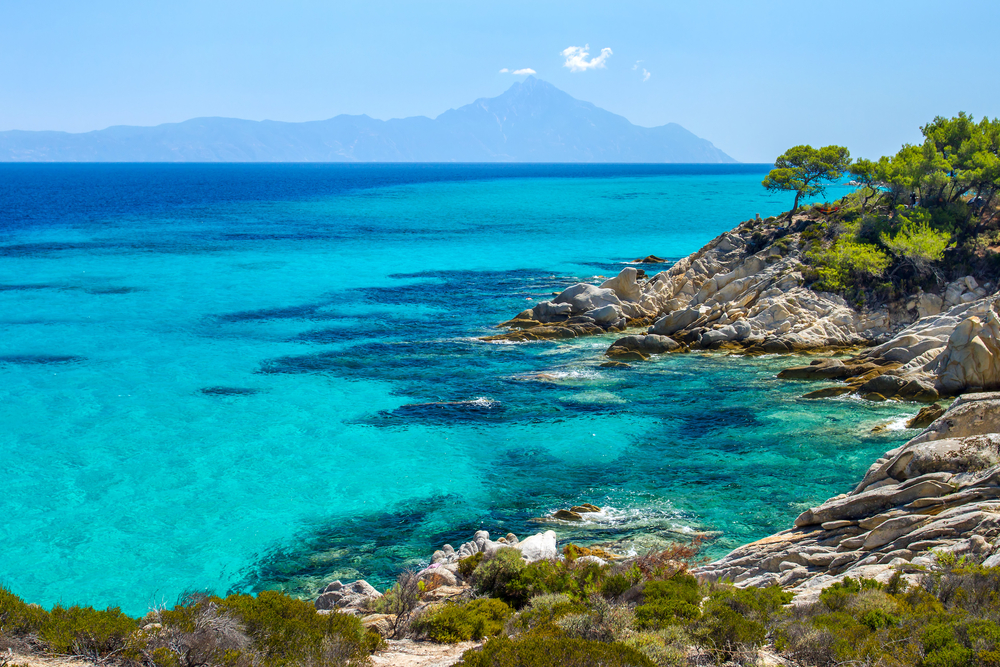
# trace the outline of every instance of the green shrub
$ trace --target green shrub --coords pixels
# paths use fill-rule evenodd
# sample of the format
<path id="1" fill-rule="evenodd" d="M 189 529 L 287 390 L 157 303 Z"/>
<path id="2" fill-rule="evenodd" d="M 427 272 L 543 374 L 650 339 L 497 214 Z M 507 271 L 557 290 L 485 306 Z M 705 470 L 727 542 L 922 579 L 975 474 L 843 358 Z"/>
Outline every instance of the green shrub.
<path id="1" fill-rule="evenodd" d="M 853 242 L 842 236 L 826 249 L 817 247 L 807 253 L 807 257 L 814 267 L 820 278 L 814 285 L 815 289 L 836 292 L 842 292 L 855 285 L 858 280 L 881 276 L 891 263 L 889 256 L 873 244 Z"/>
<path id="2" fill-rule="evenodd" d="M 691 574 L 679 573 L 669 579 L 649 581 L 643 586 L 643 604 L 639 605 L 635 610 L 638 627 L 642 629 L 656 629 L 679 623 L 695 620 L 700 616 L 701 597 L 697 581 Z"/>
<path id="3" fill-rule="evenodd" d="M 567 615 L 557 621 L 555 625 L 561 629 L 569 636 L 583 639 L 606 642 L 619 641 L 628 636 L 635 623 L 634 613 L 628 605 L 620 604 L 611 604 L 604 598 L 595 594 L 589 601 L 585 612 Z"/>
<path id="4" fill-rule="evenodd" d="M 513 548 L 503 547 L 484 557 L 472 574 L 472 584 L 477 593 L 499 598 L 515 606 L 519 606 L 525 601 L 520 585 L 520 575 L 527 566 L 522 557 L 520 550 Z"/>
<path id="5" fill-rule="evenodd" d="M 80 655 L 98 661 L 109 655 L 121 652 L 134 643 L 134 634 L 138 628 L 136 620 L 124 614 L 117 608 L 112 608 L 102 611 L 87 607 L 76 606 L 65 608 L 57 605 L 51 612 L 47 621 L 40 630 L 39 635 L 53 653 Z"/>
<path id="6" fill-rule="evenodd" d="M 696 634 L 704 645 L 727 659 L 731 659 L 753 653 L 765 640 L 773 619 L 794 596 L 775 585 L 765 588 L 752 588 L 740 589 L 730 586 L 724 586 L 713 591 L 703 605 L 702 617 Z"/>
<path id="7" fill-rule="evenodd" d="M 930 225 L 931 213 L 925 210 L 910 211 L 908 218 L 904 207 L 899 207 L 899 217 L 903 220 L 900 228 L 893 234 L 883 232 L 880 236 L 882 244 L 902 260 L 910 264 L 919 273 L 929 273 L 931 265 L 943 259 L 945 252 L 951 245 L 952 236 L 949 232 L 935 230 Z"/>
<path id="8" fill-rule="evenodd" d="M 459 572 L 463 578 L 468 579 L 470 578 L 475 570 L 483 560 L 485 553 L 480 551 L 459 561 L 458 566 Z"/>
<path id="9" fill-rule="evenodd" d="M 512 631 L 527 632 L 534 632 L 538 634 L 557 634 L 562 631 L 555 626 L 555 622 L 570 614 L 585 612 L 587 608 L 582 604 L 573 600 L 565 594 L 543 594 L 531 599 L 526 607 L 512 618 L 509 626 Z"/>
<path id="10" fill-rule="evenodd" d="M 26 603 L 20 598 L 5 588 L 0 587 L 0 634 L 7 634 L 17 636 L 25 635 L 40 630 L 48 620 L 49 614 L 40 606 Z"/>
<path id="11" fill-rule="evenodd" d="M 264 656 L 268 665 L 289 665 L 308 660 L 321 664 L 340 665 L 359 660 L 366 660 L 371 644 L 359 619 L 347 614 L 334 613 L 322 615 L 317 613 L 313 604 L 293 598 L 276 591 L 263 591 L 256 597 L 249 595 L 232 595 L 217 602 L 220 612 L 231 615 L 242 623 L 253 640 L 254 648 Z"/>
<path id="12" fill-rule="evenodd" d="M 603 596 L 610 598 L 619 597 L 642 581 L 642 574 L 638 567 L 633 565 L 621 571 L 607 574 L 602 581 L 600 591 Z"/>
<path id="13" fill-rule="evenodd" d="M 689 647 L 694 643 L 692 638 L 681 628 L 677 626 L 672 626 L 656 632 L 650 632 L 634 633 L 621 643 L 638 651 L 648 658 L 659 667 L 679 667 L 688 665 L 687 655 Z"/>
<path id="14" fill-rule="evenodd" d="M 523 561 L 519 549 L 501 548 L 483 559 L 470 578 L 477 593 L 499 598 L 516 608 L 521 608 L 533 597 L 549 593 L 565 594 L 576 600 L 584 600 L 592 594 L 602 591 L 602 583 L 609 567 L 590 561 L 585 562 L 542 560 L 528 564 Z"/>
<path id="15" fill-rule="evenodd" d="M 461 603 L 450 602 L 427 611 L 414 620 L 412 628 L 418 632 L 426 635 L 430 640 L 440 643 L 453 643 L 493 636 L 500 632 L 508 618 L 513 614 L 513 610 L 502 601 L 494 599 L 479 599 Z"/>
<path id="16" fill-rule="evenodd" d="M 458 665 L 469 667 L 656 667 L 652 661 L 637 650 L 619 643 L 607 643 L 574 638 L 558 637 L 540 637 L 528 635 L 514 640 L 501 636 L 486 642 L 482 649 L 466 651 Z"/>

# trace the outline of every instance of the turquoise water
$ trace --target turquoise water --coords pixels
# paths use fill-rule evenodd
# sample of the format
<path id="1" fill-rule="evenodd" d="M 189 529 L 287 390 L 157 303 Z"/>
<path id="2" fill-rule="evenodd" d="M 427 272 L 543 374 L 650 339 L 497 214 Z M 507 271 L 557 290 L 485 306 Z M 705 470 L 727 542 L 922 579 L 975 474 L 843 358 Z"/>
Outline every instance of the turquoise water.
<path id="1" fill-rule="evenodd" d="M 611 509 L 601 522 L 556 528 L 566 539 L 627 541 L 639 550 L 704 531 L 709 556 L 786 527 L 801 509 L 848 488 L 874 457 L 910 435 L 904 429 L 871 435 L 871 427 L 917 412 L 915 405 L 800 400 L 804 385 L 774 380 L 777 371 L 802 359 L 777 357 L 746 359 L 708 354 L 671 355 L 624 372 L 597 368 L 611 338 L 514 345 L 479 342 L 495 324 L 574 282 L 614 275 L 626 261 L 649 254 L 679 258 L 746 218 L 780 212 L 789 202 L 761 190 L 762 167 L 596 166 L 17 165 L 0 167 L 0 465 L 5 475 L 0 507 L 0 583 L 32 602 L 118 605 L 136 614 L 194 588 L 226 591 L 280 588 L 306 596 L 330 578 L 365 577 L 382 584 L 447 541 L 457 545 L 479 529 L 522 534 L 541 528 L 530 520 L 557 508 L 588 501 Z"/>

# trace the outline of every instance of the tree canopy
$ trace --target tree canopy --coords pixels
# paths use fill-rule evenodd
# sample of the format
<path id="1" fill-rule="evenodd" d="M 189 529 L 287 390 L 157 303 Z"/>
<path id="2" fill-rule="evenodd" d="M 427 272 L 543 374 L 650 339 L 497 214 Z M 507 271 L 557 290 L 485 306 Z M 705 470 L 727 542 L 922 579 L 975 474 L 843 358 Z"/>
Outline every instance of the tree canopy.
<path id="1" fill-rule="evenodd" d="M 850 154 L 847 148 L 833 145 L 815 149 L 808 145 L 800 145 L 789 149 L 776 159 L 774 167 L 761 184 L 769 191 L 795 191 L 795 198 L 791 213 L 796 212 L 801 196 L 815 196 L 824 192 L 825 185 L 841 178 L 851 162 Z"/>

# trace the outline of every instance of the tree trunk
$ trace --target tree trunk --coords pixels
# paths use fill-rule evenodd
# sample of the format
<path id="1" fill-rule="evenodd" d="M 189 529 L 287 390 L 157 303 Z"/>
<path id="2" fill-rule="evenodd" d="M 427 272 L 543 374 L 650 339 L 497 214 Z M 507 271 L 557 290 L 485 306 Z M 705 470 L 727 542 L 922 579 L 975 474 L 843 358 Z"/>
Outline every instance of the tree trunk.
<path id="1" fill-rule="evenodd" d="M 802 192 L 797 190 L 793 206 L 788 216 L 789 222 L 791 222 L 794 214 L 798 207 L 798 203 Z"/>

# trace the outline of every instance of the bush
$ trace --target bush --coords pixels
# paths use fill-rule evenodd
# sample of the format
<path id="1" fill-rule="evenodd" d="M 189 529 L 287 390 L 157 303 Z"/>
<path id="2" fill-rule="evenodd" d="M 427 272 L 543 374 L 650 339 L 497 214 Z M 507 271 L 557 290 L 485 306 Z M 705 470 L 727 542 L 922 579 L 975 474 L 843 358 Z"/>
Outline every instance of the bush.
<path id="1" fill-rule="evenodd" d="M 841 237 L 828 249 L 815 248 L 806 255 L 819 275 L 819 279 L 814 285 L 815 289 L 836 292 L 842 292 L 853 286 L 859 280 L 881 276 L 891 264 L 890 258 L 876 246 L 868 243 L 857 243 Z"/>
<path id="2" fill-rule="evenodd" d="M 472 584 L 477 593 L 499 598 L 515 606 L 520 606 L 524 601 L 519 580 L 520 575 L 527 566 L 522 557 L 521 553 L 518 549 L 503 547 L 483 558 L 481 562 L 472 573 Z"/>
<path id="3" fill-rule="evenodd" d="M 616 572 L 612 569 L 611 573 L 606 575 L 601 585 L 601 594 L 609 598 L 619 597 L 642 581 L 642 574 L 637 566 L 632 565 L 627 568 Z"/>
<path id="4" fill-rule="evenodd" d="M 424 634 L 435 643 L 453 643 L 497 635 L 514 611 L 502 601 L 494 599 L 479 599 L 463 603 L 448 603 L 429 610 L 415 619 L 412 625 L 413 629 Z"/>
<path id="5" fill-rule="evenodd" d="M 592 594 L 601 591 L 603 579 L 610 567 L 590 561 L 583 562 L 544 560 L 536 561 L 529 564 L 524 562 L 518 549 L 501 548 L 484 558 L 472 575 L 472 583 L 478 593 L 500 598 L 515 608 L 521 608 L 533 597 L 544 594 L 565 594 L 576 600 L 585 600 Z"/>
<path id="6" fill-rule="evenodd" d="M 635 633 L 623 641 L 623 644 L 640 652 L 660 667 L 679 667 L 688 665 L 687 655 L 689 647 L 694 643 L 692 638 L 681 628 L 677 626 L 672 626 L 656 632 Z"/>
<path id="7" fill-rule="evenodd" d="M 337 667 L 368 664 L 368 656 L 382 641 L 377 635 L 365 631 L 359 619 L 345 613 L 318 614 L 310 602 L 291 598 L 277 591 L 264 591 L 256 597 L 249 595 L 232 595 L 225 598 L 200 596 L 159 614 L 162 629 L 149 637 L 144 653 L 152 663 L 160 667 L 191 667 L 209 664 L 224 664 L 228 667 L 283 666 Z"/>
<path id="8" fill-rule="evenodd" d="M 16 636 L 21 636 L 35 632 L 41 629 L 48 620 L 49 614 L 44 609 L 37 605 L 28 604 L 5 588 L 0 587 L 0 635 L 6 634 Z"/>
<path id="9" fill-rule="evenodd" d="M 485 553 L 480 551 L 463 559 L 459 560 L 458 567 L 460 575 L 465 579 L 469 579 L 475 570 L 483 560 Z"/>
<path id="10" fill-rule="evenodd" d="M 685 573 L 679 573 L 670 579 L 647 582 L 643 589 L 643 604 L 639 605 L 635 610 L 638 627 L 642 629 L 653 629 L 662 628 L 673 624 L 695 620 L 700 616 L 701 597 L 697 581 L 693 576 Z"/>
<path id="11" fill-rule="evenodd" d="M 506 637 L 498 637 L 487 642 L 481 650 L 466 651 L 458 665 L 468 667 L 656 667 L 652 661 L 637 650 L 619 643 L 607 643 L 574 638 L 558 637 L 539 637 L 530 635 L 513 640 Z"/>
<path id="12" fill-rule="evenodd" d="M 740 589 L 730 586 L 724 586 L 712 592 L 703 606 L 702 618 L 696 633 L 704 645 L 726 659 L 733 659 L 753 654 L 764 643 L 773 619 L 783 606 L 792 600 L 793 595 L 776 586 L 757 589 L 752 588 Z"/>
<path id="13" fill-rule="evenodd" d="M 419 604 L 424 585 L 415 572 L 408 570 L 400 574 L 395 584 L 380 597 L 370 601 L 368 606 L 372 612 L 390 615 L 392 619 L 390 633 L 392 637 L 398 637 L 405 633 L 408 628 L 411 616 Z"/>
<path id="14" fill-rule="evenodd" d="M 949 233 L 932 229 L 929 223 L 930 213 L 926 211 L 912 211 L 909 218 L 905 216 L 905 209 L 900 207 L 899 217 L 904 221 L 895 234 L 881 233 L 880 238 L 882 244 L 903 261 L 911 265 L 918 274 L 928 273 L 931 269 L 931 265 L 943 259 L 945 252 L 950 246 L 952 237 Z"/>
<path id="15" fill-rule="evenodd" d="M 220 614 L 230 614 L 242 623 L 253 640 L 254 648 L 264 656 L 268 665 L 289 665 L 308 660 L 324 665 L 344 665 L 366 660 L 370 644 L 359 618 L 346 614 L 334 613 L 323 615 L 317 613 L 313 604 L 295 599 L 276 591 L 263 591 L 256 597 L 248 595 L 233 595 L 218 601 Z"/>
<path id="16" fill-rule="evenodd" d="M 510 631 L 531 632 L 538 634 L 558 634 L 562 631 L 556 627 L 555 622 L 567 615 L 586 611 L 586 607 L 580 603 L 574 601 L 568 596 L 564 594 L 544 594 L 531 599 L 525 609 L 515 615 L 508 624 Z"/>
<path id="17" fill-rule="evenodd" d="M 40 637 L 54 653 L 80 655 L 98 661 L 109 655 L 121 652 L 129 646 L 133 634 L 139 628 L 136 620 L 129 617 L 116 608 L 110 608 L 102 612 L 89 607 L 74 606 L 67 609 L 57 605 L 51 612 L 47 621 L 40 632 Z"/>

